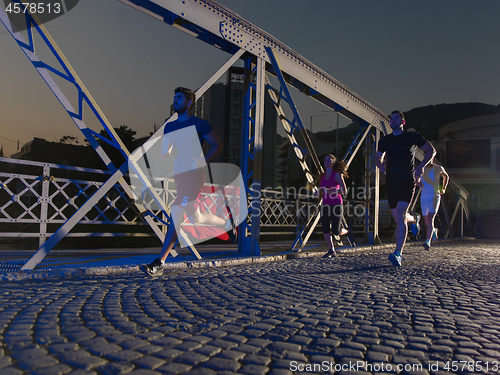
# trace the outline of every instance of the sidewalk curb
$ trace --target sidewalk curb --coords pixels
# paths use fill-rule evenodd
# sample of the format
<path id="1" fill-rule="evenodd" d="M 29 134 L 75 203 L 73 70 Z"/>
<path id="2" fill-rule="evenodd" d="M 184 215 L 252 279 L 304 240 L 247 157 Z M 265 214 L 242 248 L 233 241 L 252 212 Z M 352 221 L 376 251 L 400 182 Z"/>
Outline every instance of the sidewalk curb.
<path id="1" fill-rule="evenodd" d="M 308 252 L 291 252 L 283 254 L 273 255 L 209 260 L 196 260 L 166 263 L 165 267 L 165 271 L 170 272 L 181 270 L 211 268 L 230 267 L 294 259 L 320 257 L 324 255 L 324 251 L 310 251 Z M 88 276 L 96 276 L 125 274 L 139 271 L 139 266 L 119 266 L 97 267 L 51 270 L 11 272 L 0 274 L 0 281 L 44 280 Z M 395 244 L 368 245 L 352 248 L 347 247 L 337 249 L 341 256 L 358 252 L 384 250 L 394 248 Z M 460 238 L 458 239 L 442 239 L 439 243 L 445 243 L 460 242 L 468 239 Z M 423 246 L 421 242 L 408 242 L 405 247 Z"/>

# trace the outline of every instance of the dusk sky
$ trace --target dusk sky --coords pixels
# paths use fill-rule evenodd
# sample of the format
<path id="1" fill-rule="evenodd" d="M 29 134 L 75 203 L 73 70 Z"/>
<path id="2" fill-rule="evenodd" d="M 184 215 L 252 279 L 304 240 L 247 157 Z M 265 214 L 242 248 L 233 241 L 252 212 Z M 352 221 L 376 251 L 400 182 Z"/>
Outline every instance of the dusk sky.
<path id="1" fill-rule="evenodd" d="M 496 105 L 500 104 L 500 0 L 423 0 L 417 1 L 395 0 L 220 0 L 219 2 L 283 42 L 385 113 L 398 109 L 404 111 L 417 107 L 446 103 L 479 102 Z M 167 117 L 175 86 L 184 86 L 197 89 L 231 56 L 115 0 L 81 0 L 77 6 L 67 14 L 46 24 L 48 30 L 88 89 L 114 127 L 125 124 L 137 132 L 137 137 L 146 136 Z M 4 27 L 0 24 L 0 142 L 7 157 L 16 152 L 18 139 L 21 145 L 37 137 L 57 142 L 64 135 L 78 136 L 83 144 L 83 136 Z M 336 126 L 336 115 L 319 116 L 325 108 L 292 89 L 302 118 L 308 127 L 310 116 L 314 116 L 314 131 L 327 130 Z M 41 44 L 37 44 L 39 58 L 46 55 Z M 91 119 L 86 119 L 87 125 L 98 130 Z M 350 123 L 343 119 L 341 126 Z"/>

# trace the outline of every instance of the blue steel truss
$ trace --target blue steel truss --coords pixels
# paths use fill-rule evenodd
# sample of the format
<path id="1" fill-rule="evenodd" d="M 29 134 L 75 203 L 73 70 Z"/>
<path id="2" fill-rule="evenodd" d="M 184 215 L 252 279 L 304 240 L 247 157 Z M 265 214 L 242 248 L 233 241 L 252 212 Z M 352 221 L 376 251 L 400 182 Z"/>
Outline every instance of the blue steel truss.
<path id="1" fill-rule="evenodd" d="M 315 171 L 319 173 L 322 169 L 290 94 L 288 85 L 348 118 L 361 127 L 359 132 L 344 158 L 349 165 L 374 127 L 384 134 L 388 133 L 388 117 L 322 70 L 270 35 L 243 19 L 233 12 L 212 0 L 119 0 L 232 55 L 231 59 L 197 92 L 197 98 L 219 77 L 227 70 L 227 66 L 242 57 L 245 61 L 247 90 L 245 100 L 245 117 L 242 130 L 242 153 L 241 168 L 247 191 L 252 196 L 251 217 L 240 226 L 239 250 L 246 254 L 259 255 L 260 221 L 256 219 L 260 209 L 262 154 L 263 97 L 266 89 L 274 102 L 276 109 L 309 183 L 313 184 L 314 178 L 306 159 L 310 159 Z M 119 150 L 127 158 L 164 213 L 168 218 L 168 210 L 149 184 L 148 179 L 135 163 L 162 133 L 161 127 L 138 153 L 130 154 L 78 77 L 46 31 L 30 14 L 26 16 L 28 42 L 24 41 L 21 35 L 12 28 L 6 15 L 0 8 L 0 19 L 87 139 L 113 174 L 107 182 L 118 181 L 130 198 L 134 199 L 134 194 L 123 179 L 125 166 L 115 166 L 98 143 L 97 139 L 108 143 Z M 79 211 L 45 243 L 24 268 L 28 269 L 38 262 L 76 223 L 84 213 Z M 58 69 L 39 60 L 34 53 L 33 28 L 40 36 L 63 69 Z M 74 109 L 55 83 L 50 74 L 54 74 L 76 87 L 78 108 Z M 88 106 L 104 128 L 111 140 L 104 138 L 83 123 L 83 106 Z M 144 207 L 138 205 L 139 210 L 161 240 L 165 235 Z M 274 90 L 265 76 L 265 72 L 276 77 L 280 84 L 280 90 Z M 375 176 L 373 180 L 378 191 L 378 172 L 370 167 L 367 159 L 367 180 L 371 181 L 370 173 Z M 293 120 L 286 119 L 281 108 L 281 102 L 286 102 L 292 111 Z M 89 206 L 106 192 L 101 189 L 88 199 Z M 302 135 L 306 145 L 305 150 L 296 143 L 295 133 Z M 376 132 L 375 142 L 367 146 L 372 150 L 380 134 Z M 311 217 L 310 223 L 317 222 L 318 217 Z M 199 258 L 195 249 L 191 246 L 191 251 Z M 378 210 L 378 196 L 374 210 Z M 374 236 L 378 231 L 374 225 Z M 299 241 L 305 243 L 301 236 Z M 372 152 L 367 150 L 366 156 Z"/>
<path id="2" fill-rule="evenodd" d="M 43 26 L 34 17 L 27 13 L 25 18 L 27 28 L 28 42 L 26 42 L 20 33 L 15 30 L 5 12 L 0 8 L 0 18 L 2 22 L 65 109 L 71 118 L 91 145 L 96 151 L 107 167 L 113 174 L 108 181 L 120 184 L 131 200 L 135 197 L 130 187 L 123 178 L 128 169 L 127 162 L 123 165 L 118 167 L 114 165 L 109 157 L 97 141 L 96 137 L 105 141 L 120 151 L 127 161 L 130 153 L 91 96 L 62 53 Z M 106 192 L 113 184 L 107 183 L 90 197 L 87 204 L 83 206 L 41 246 L 37 253 L 24 265 L 23 269 L 33 269 L 78 222 L 85 214 Z M 36 31 L 50 51 L 55 59 L 60 65 L 60 69 L 38 59 L 35 53 L 35 43 L 32 29 Z M 75 87 L 77 94 L 78 108 L 75 110 L 49 73 L 54 74 Z M 111 139 L 111 141 L 101 136 L 96 132 L 86 126 L 84 122 L 84 105 L 88 107 L 98 120 Z M 148 223 L 159 238 L 165 237 L 161 229 L 150 216 L 143 219 Z M 167 213 L 164 203 L 154 190 L 150 189 L 152 195 L 160 206 Z M 139 205 L 137 207 L 141 213 L 147 212 L 143 207 Z M 147 177 L 142 180 L 148 182 Z M 173 256 L 178 254 L 174 251 Z"/>
<path id="3" fill-rule="evenodd" d="M 265 73 L 264 69 L 265 63 L 261 58 L 247 57 L 244 61 L 244 70 L 245 74 L 244 82 L 245 86 L 241 138 L 241 152 L 240 167 L 245 186 L 251 198 L 251 203 L 247 220 L 241 223 L 239 227 L 239 252 L 248 255 L 257 256 L 261 255 L 260 244 L 260 225 L 262 185 L 261 187 L 262 172 L 263 132 L 264 89 Z"/>
<path id="4" fill-rule="evenodd" d="M 105 142 L 118 149 L 126 159 L 130 154 L 103 114 L 43 26 L 38 24 L 35 19 L 28 14 L 26 18 L 29 42 L 25 43 L 20 35 L 14 31 L 4 14 L 2 21 L 65 108 L 70 116 L 111 171 L 118 174 L 118 181 L 123 184 L 124 189 L 133 200 L 133 194 L 122 178 L 126 166 L 117 168 L 99 145 L 97 139 Z M 260 254 L 259 244 L 260 236 L 260 190 L 262 154 L 262 117 L 263 105 L 259 101 L 263 100 L 265 64 L 259 53 L 256 64 L 250 57 L 245 60 L 246 72 L 245 77 L 248 87 L 245 99 L 245 117 L 242 132 L 242 160 L 241 167 L 247 190 L 251 194 L 252 202 L 249 222 L 244 222 L 240 228 L 240 252 L 253 255 Z M 294 115 L 293 121 L 286 120 L 282 122 L 309 183 L 313 183 L 314 179 L 305 159 L 310 158 L 318 174 L 322 169 L 311 142 L 286 84 L 291 84 L 303 92 L 306 86 L 289 76 L 285 78 L 270 47 L 266 47 L 267 57 L 271 59 L 272 67 L 268 70 L 279 79 L 280 84 L 279 97 L 274 99 L 276 108 L 280 113 L 280 101 L 287 102 Z M 187 32 L 206 42 L 234 55 L 241 51 L 237 46 L 199 26 L 183 19 L 175 13 L 148 1 L 137 0 L 133 2 L 161 16 L 164 22 Z M 85 213 L 78 212 L 42 246 L 37 254 L 26 265 L 26 269 L 36 265 L 78 221 Z M 36 30 L 61 66 L 63 71 L 38 60 L 34 54 L 34 43 L 31 28 Z M 75 86 L 78 94 L 78 110 L 74 110 L 47 72 L 53 73 Z M 89 107 L 110 137 L 111 141 L 86 126 L 83 121 L 84 104 Z M 161 238 L 163 234 L 145 208 L 139 205 L 138 207 L 144 218 Z M 301 133 L 307 148 L 303 150 L 296 141 L 294 133 Z M 309 88 L 305 90 L 308 94 L 317 99 L 320 94 Z M 168 212 L 158 196 L 154 198 L 163 209 L 168 218 Z M 333 102 L 329 104 L 342 112 L 342 107 Z M 272 95 L 272 90 L 267 79 L 267 90 Z M 96 195 L 88 203 L 97 201 L 100 197 Z M 191 251 L 200 258 L 193 246 Z M 252 77 L 259 82 L 257 88 Z M 228 27 L 223 22 L 220 27 Z M 221 35 L 225 34 L 221 28 Z M 140 169 L 135 170 L 140 174 Z"/>
<path id="5" fill-rule="evenodd" d="M 315 151 L 309 136 L 303 124 L 303 122 L 289 90 L 280 66 L 271 48 L 266 47 L 266 51 L 269 59 L 274 70 L 274 73 L 280 84 L 280 88 L 277 101 L 273 101 L 276 108 L 282 100 L 288 104 L 293 116 L 292 121 L 281 122 L 285 128 L 286 133 L 299 160 L 301 166 L 306 176 L 308 183 L 313 184 L 315 180 L 310 170 L 306 161 L 307 156 L 311 160 L 316 170 L 316 174 L 322 173 L 323 169 Z M 295 132 L 299 132 L 306 145 L 306 150 L 302 149 L 295 140 Z M 268 90 L 269 92 L 272 88 L 268 83 Z M 280 112 L 280 117 L 284 116 Z"/>

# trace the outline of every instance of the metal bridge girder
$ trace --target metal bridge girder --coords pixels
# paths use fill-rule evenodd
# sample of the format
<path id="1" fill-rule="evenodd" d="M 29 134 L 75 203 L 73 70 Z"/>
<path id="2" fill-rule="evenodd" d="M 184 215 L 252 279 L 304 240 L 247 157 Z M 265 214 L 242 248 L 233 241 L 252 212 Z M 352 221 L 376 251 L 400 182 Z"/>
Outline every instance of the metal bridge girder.
<path id="1" fill-rule="evenodd" d="M 248 255 L 257 256 L 261 255 L 260 244 L 260 228 L 262 180 L 263 129 L 264 115 L 265 77 L 265 62 L 259 58 L 247 57 L 245 60 L 245 76 L 244 80 L 245 86 L 243 116 L 242 122 L 240 167 L 243 179 L 251 198 L 251 203 L 249 212 L 251 225 L 246 220 L 241 223 L 239 227 L 239 235 L 238 242 L 239 252 Z"/>
<path id="2" fill-rule="evenodd" d="M 158 139 L 163 134 L 163 125 L 144 147 L 131 155 L 84 85 L 45 28 L 36 22 L 36 18 L 26 15 L 27 29 L 29 41 L 24 41 L 22 35 L 14 29 L 4 11 L 0 8 L 0 19 L 12 36 L 29 59 L 85 137 L 111 171 L 116 173 L 109 180 L 118 176 L 117 180 L 132 201 L 136 198 L 130 187 L 123 178 L 124 174 L 124 165 L 118 169 L 112 164 L 111 160 L 96 140 L 96 137 L 104 140 L 122 153 L 142 181 L 147 187 L 154 200 L 167 216 L 169 211 L 163 201 L 152 187 L 148 178 L 138 166 L 136 162 Z M 78 222 L 92 206 L 84 205 L 53 235 L 49 241 L 40 240 L 40 248 L 22 269 L 33 269 L 43 258 Z M 60 68 L 52 66 L 39 60 L 34 52 L 35 48 L 32 27 L 36 30 L 55 58 L 60 64 Z M 78 94 L 78 110 L 75 110 L 50 74 L 55 74 L 75 87 Z M 88 105 L 91 110 L 112 140 L 107 140 L 85 125 L 83 112 L 84 104 Z M 232 58 L 198 90 L 197 95 L 201 96 L 213 83 L 217 81 L 234 62 L 243 55 L 244 50 L 238 50 Z M 148 212 L 142 205 L 136 204 L 140 213 L 159 238 L 163 241 L 164 235 L 151 215 L 144 215 Z M 96 203 L 105 195 L 112 185 L 105 184 L 88 200 Z M 193 254 L 199 259 L 202 258 L 185 235 L 181 233 Z M 173 250 L 171 254 L 177 257 L 177 252 Z"/>
<path id="3" fill-rule="evenodd" d="M 307 151 L 318 171 L 322 170 L 288 89 L 288 85 L 350 119 L 362 127 L 346 156 L 349 165 L 372 127 L 385 135 L 389 133 L 388 119 L 386 115 L 319 68 L 273 37 L 213 0 L 118 0 L 231 54 L 231 59 L 196 93 L 198 97 L 225 72 L 224 68 L 243 56 L 244 52 L 256 59 L 257 86 L 251 87 L 249 82 L 247 117 L 244 122 L 245 127 L 242 151 L 242 171 L 247 182 L 252 179 L 258 188 L 252 191 L 252 215 L 257 211 L 260 193 L 262 138 L 263 97 L 265 88 L 265 71 L 277 77 L 281 87 L 278 95 L 274 95 L 275 106 L 308 179 L 311 183 L 313 179 L 305 161 L 306 153 L 297 145 L 293 132 L 298 129 L 303 135 Z M 135 163 L 162 134 L 163 126 L 140 151 L 130 154 L 80 80 L 42 25 L 37 24 L 28 14 L 27 19 L 28 44 L 12 27 L 6 14 L 0 9 L 0 18 L 14 38 L 57 97 L 72 119 L 112 172 L 121 173 L 111 162 L 96 140 L 100 138 L 120 150 L 125 157 L 130 159 L 132 167 L 153 195 L 156 202 L 164 212 L 169 213 L 161 199 L 152 188 L 147 177 Z M 35 55 L 31 26 L 35 28 L 61 65 L 62 71 L 40 61 Z M 78 93 L 78 110 L 74 109 L 52 79 L 51 74 L 55 74 L 73 85 Z M 83 105 L 89 107 L 110 137 L 111 141 L 105 140 L 83 123 Z M 240 248 L 249 249 L 250 253 L 258 253 L 259 225 L 252 216 L 251 235 L 255 240 L 240 242 Z M 289 104 L 294 114 L 293 121 L 284 120 L 279 109 L 282 100 Z M 151 216 L 144 218 L 160 238 L 164 235 Z M 135 196 L 123 178 L 117 179 L 132 200 Z M 458 187 L 459 194 L 466 200 L 463 188 Z M 253 170 L 246 169 L 249 161 L 253 164 Z M 251 108 L 255 108 L 255 119 L 251 115 Z M 145 208 L 138 204 L 139 211 L 146 212 Z M 254 92 L 257 96 L 254 104 L 252 97 Z M 240 227 L 244 231 L 246 239 L 247 228 Z M 375 179 L 378 188 L 378 174 Z M 105 192 L 98 190 L 102 197 Z"/>
<path id="4" fill-rule="evenodd" d="M 212 0 L 118 0 L 156 19 L 166 23 L 220 49 L 233 54 L 236 48 L 241 48 L 253 56 L 264 59 L 267 63 L 271 64 L 268 52 L 270 48 L 279 60 L 284 79 L 291 86 L 308 96 L 361 125 L 367 123 L 379 127 L 384 134 L 390 133 L 388 117 L 382 112 L 331 76 L 277 39 L 217 2 Z M 267 65 L 265 70 L 272 75 L 276 73 L 271 65 Z"/>
<path id="5" fill-rule="evenodd" d="M 12 36 L 29 59 L 80 130 L 104 162 L 112 172 L 121 171 L 112 164 L 111 160 L 93 136 L 97 134 L 87 127 L 83 120 L 83 111 L 84 103 L 88 105 L 91 110 L 111 138 L 110 144 L 120 150 L 127 158 L 130 154 L 112 127 L 66 59 L 43 25 L 39 24 L 30 14 L 26 15 L 28 41 L 27 43 L 20 33 L 15 30 L 5 12 L 0 8 L 0 19 Z M 59 63 L 62 71 L 55 67 L 38 59 L 35 53 L 35 47 L 32 29 L 36 30 L 55 58 Z M 75 87 L 78 94 L 78 110 L 75 110 L 69 101 L 53 79 L 50 73 L 55 74 Z M 44 243 L 40 249 L 40 254 L 32 258 L 41 260 L 39 255 L 48 253 L 62 237 L 56 242 Z M 122 187 L 132 199 L 133 192 L 121 176 L 118 180 Z M 150 217 L 145 219 L 159 237 L 163 235 L 158 227 Z M 106 193 L 100 189 L 98 200 Z M 33 262 L 29 262 L 30 266 L 36 266 Z M 71 221 L 74 227 L 77 222 Z"/>

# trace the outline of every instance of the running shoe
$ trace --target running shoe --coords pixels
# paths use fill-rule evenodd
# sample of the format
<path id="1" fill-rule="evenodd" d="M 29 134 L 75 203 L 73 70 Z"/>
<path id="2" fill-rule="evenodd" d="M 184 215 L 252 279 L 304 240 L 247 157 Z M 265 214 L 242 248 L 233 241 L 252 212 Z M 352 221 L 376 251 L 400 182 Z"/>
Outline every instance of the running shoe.
<path id="1" fill-rule="evenodd" d="M 414 214 L 416 221 L 416 222 L 411 224 L 410 227 L 411 231 L 414 235 L 418 235 L 420 231 L 420 220 L 421 218 L 419 214 Z"/>
<path id="2" fill-rule="evenodd" d="M 337 254 L 335 250 L 330 250 L 322 257 L 325 258 L 330 259 L 337 256 Z"/>
<path id="3" fill-rule="evenodd" d="M 424 241 L 423 246 L 424 250 L 425 250 L 429 251 L 430 249 L 430 245 L 426 242 L 428 241 Z"/>
<path id="4" fill-rule="evenodd" d="M 160 258 L 156 258 L 152 263 L 140 266 L 140 269 L 144 272 L 153 277 L 162 275 L 163 273 L 164 268 L 164 264 L 162 263 Z"/>
<path id="5" fill-rule="evenodd" d="M 344 245 L 343 244 L 341 236 L 337 235 L 332 235 L 333 242 L 334 246 L 340 247 Z"/>
<path id="6" fill-rule="evenodd" d="M 394 265 L 400 267 L 402 263 L 402 257 L 400 253 L 396 251 L 395 252 L 389 255 L 388 260 Z"/>

